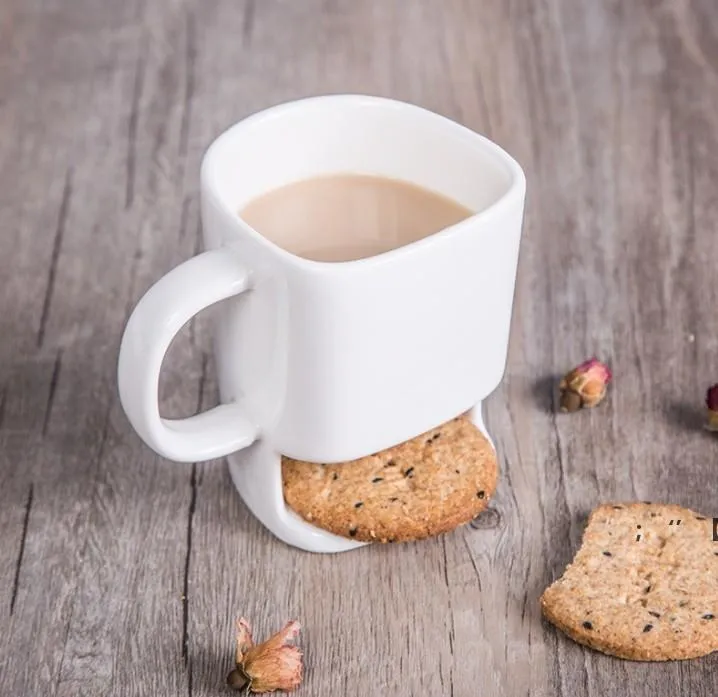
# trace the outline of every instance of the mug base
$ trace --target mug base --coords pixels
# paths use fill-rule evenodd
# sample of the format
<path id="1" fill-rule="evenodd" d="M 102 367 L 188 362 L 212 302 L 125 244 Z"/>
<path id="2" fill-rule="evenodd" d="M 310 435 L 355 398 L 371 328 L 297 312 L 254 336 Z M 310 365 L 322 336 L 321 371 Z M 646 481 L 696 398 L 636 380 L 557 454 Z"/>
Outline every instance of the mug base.
<path id="1" fill-rule="evenodd" d="M 252 514 L 277 538 L 289 545 L 305 551 L 316 553 L 335 553 L 353 550 L 371 543 L 353 541 L 329 532 L 307 522 L 289 508 L 284 501 L 281 473 L 281 455 L 274 450 L 269 443 L 260 439 L 251 446 L 228 457 L 229 472 L 236 489 Z M 480 401 L 469 412 L 470 419 L 488 439 L 495 450 L 495 445 L 484 424 Z"/>

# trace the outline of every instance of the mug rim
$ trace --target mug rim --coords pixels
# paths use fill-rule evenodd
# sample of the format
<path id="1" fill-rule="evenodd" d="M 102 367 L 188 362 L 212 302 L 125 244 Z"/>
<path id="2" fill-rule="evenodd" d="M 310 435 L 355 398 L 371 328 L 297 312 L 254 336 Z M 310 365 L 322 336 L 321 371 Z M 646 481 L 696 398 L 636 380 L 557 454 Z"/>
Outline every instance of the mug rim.
<path id="1" fill-rule="evenodd" d="M 202 158 L 200 170 L 200 186 L 203 195 L 208 197 L 244 232 L 286 260 L 303 267 L 315 270 L 343 269 L 394 261 L 416 250 L 430 246 L 468 225 L 491 218 L 513 204 L 516 199 L 523 200 L 526 189 L 526 178 L 522 167 L 507 151 L 487 137 L 445 116 L 413 103 L 385 97 L 354 93 L 339 93 L 310 96 L 276 104 L 253 113 L 229 126 L 214 139 L 207 148 Z M 457 223 L 446 227 L 432 234 L 409 243 L 368 257 L 341 261 L 320 261 L 299 256 L 278 245 L 263 235 L 245 221 L 237 212 L 232 209 L 218 192 L 216 163 L 226 142 L 241 131 L 261 121 L 265 121 L 314 104 L 331 102 L 360 105 L 378 105 L 415 113 L 420 112 L 423 116 L 472 138 L 502 164 L 510 174 L 510 184 L 505 192 L 489 205 Z"/>

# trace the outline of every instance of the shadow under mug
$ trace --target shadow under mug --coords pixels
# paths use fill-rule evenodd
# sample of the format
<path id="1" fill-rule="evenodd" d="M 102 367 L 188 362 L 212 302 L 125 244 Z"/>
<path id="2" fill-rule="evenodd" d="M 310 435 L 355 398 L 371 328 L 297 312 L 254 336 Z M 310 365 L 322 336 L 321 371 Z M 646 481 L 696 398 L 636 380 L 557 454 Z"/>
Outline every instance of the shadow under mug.
<path id="1" fill-rule="evenodd" d="M 201 210 L 205 251 L 166 274 L 140 299 L 127 324 L 120 349 L 118 375 L 121 403 L 133 427 L 148 446 L 171 461 L 196 462 L 229 455 L 232 477 L 248 507 L 281 540 L 311 551 L 338 551 L 362 544 L 317 529 L 286 509 L 282 495 L 281 456 L 326 463 L 349 461 L 406 441 L 469 410 L 481 428 L 480 402 L 499 384 L 505 369 L 523 215 L 526 183 L 521 167 L 497 145 L 460 125 L 420 107 L 388 99 L 356 95 L 332 95 L 305 99 L 273 107 L 239 122 L 216 139 L 205 155 L 201 169 Z M 238 212 L 255 197 L 291 182 L 332 173 L 366 174 L 407 181 L 442 194 L 470 209 L 474 215 L 433 235 L 373 257 L 344 262 L 319 262 L 300 258 L 270 242 L 243 221 Z M 162 360 L 174 336 L 190 318 L 206 307 L 220 302 L 214 337 L 221 405 L 186 419 L 166 420 L 159 414 L 158 389 Z"/>

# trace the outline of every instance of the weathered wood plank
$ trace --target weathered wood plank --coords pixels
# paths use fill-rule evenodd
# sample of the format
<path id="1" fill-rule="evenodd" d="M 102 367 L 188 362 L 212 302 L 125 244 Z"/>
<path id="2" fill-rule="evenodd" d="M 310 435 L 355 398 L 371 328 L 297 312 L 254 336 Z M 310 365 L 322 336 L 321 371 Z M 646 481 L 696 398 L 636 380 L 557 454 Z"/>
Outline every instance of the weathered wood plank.
<path id="1" fill-rule="evenodd" d="M 173 53 L 158 44 L 148 57 L 141 52 L 147 33 L 140 16 L 105 12 L 101 4 L 87 2 L 40 11 L 23 19 L 32 25 L 39 52 L 27 69 L 45 83 L 37 109 L 59 108 L 59 118 L 39 127 L 31 119 L 22 132 L 34 150 L 53 149 L 64 187 L 53 204 L 57 221 L 53 238 L 43 223 L 45 192 L 56 173 L 48 166 L 19 200 L 27 200 L 19 243 L 21 260 L 27 247 L 28 266 L 19 274 L 9 268 L 11 283 L 2 315 L 11 321 L 2 346 L 6 359 L 4 467 L 22 467 L 2 496 L 15 495 L 6 527 L 4 506 L 1 527 L 16 538 L 7 556 L 14 555 L 9 631 L 0 639 L 0 691 L 16 694 L 103 694 L 116 688 L 134 690 L 138 679 L 132 655 L 153 656 L 155 676 L 168 666 L 178 666 L 168 689 L 186 691 L 185 673 L 181 665 L 181 580 L 186 555 L 184 525 L 177 525 L 187 507 L 189 474 L 167 463 L 156 465 L 156 458 L 131 437 L 116 400 L 115 369 L 119 333 L 130 306 L 145 289 L 142 239 L 156 223 L 162 230 L 178 224 L 181 208 L 182 159 L 175 134 L 180 131 L 180 108 L 174 109 L 177 93 L 157 85 L 172 80 Z M 180 411 L 191 383 L 196 391 L 201 356 L 182 351 L 182 374 L 170 369 L 163 385 L 166 406 Z M 165 269 L 194 251 L 193 238 L 183 245 L 153 245 L 149 257 L 155 273 L 164 260 Z M 184 11 L 166 15 L 168 41 L 183 31 Z M 19 112 L 38 98 L 19 89 L 12 106 Z M 124 179 L 131 180 L 140 192 L 128 208 Z M 140 68 L 151 91 L 135 99 Z M 27 340 L 19 317 L 39 318 Z M 38 359 L 20 360 L 24 346 L 31 352 L 37 345 L 43 351 Z M 43 281 L 26 293 L 24 278 L 37 276 Z M 27 492 L 23 509 L 18 506 L 19 490 L 33 491 L 31 508 Z M 147 626 L 164 628 L 167 641 L 163 644 Z M 135 138 L 138 152 L 131 153 L 128 143 Z M 51 77 L 39 71 L 49 62 Z M 151 111 L 151 118 L 142 119 L 142 108 Z M 183 84 L 183 65 L 176 74 Z M 21 162 L 29 170 L 32 159 Z"/>

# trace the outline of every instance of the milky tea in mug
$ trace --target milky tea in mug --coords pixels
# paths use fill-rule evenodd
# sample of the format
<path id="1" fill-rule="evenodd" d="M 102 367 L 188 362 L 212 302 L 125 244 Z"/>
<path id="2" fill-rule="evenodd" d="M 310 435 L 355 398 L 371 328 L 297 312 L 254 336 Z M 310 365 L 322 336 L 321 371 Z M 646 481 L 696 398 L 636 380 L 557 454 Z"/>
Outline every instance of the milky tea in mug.
<path id="1" fill-rule="evenodd" d="M 263 236 L 289 252 L 311 260 L 327 262 L 350 261 L 377 255 L 419 240 L 470 217 L 472 211 L 447 197 L 414 184 L 383 177 L 354 174 L 339 174 L 303 180 L 280 187 L 253 200 L 240 212 L 241 218 Z"/>

